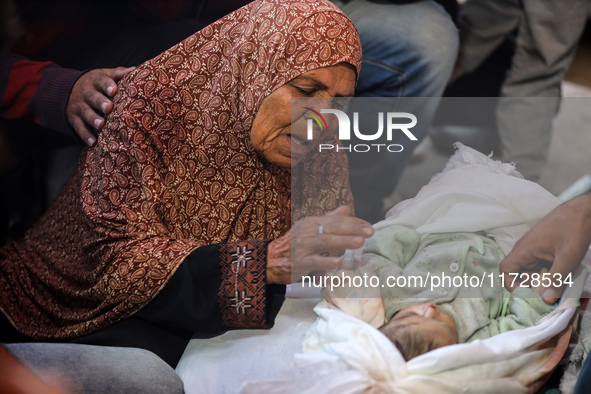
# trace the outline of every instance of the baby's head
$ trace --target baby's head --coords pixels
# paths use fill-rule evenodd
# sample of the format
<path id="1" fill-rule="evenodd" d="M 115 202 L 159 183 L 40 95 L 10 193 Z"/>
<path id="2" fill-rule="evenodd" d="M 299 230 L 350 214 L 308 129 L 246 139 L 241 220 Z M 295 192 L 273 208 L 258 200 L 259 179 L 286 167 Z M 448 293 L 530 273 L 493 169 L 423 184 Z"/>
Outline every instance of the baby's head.
<path id="1" fill-rule="evenodd" d="M 407 307 L 402 309 L 389 321 L 378 329 L 393 342 L 407 361 L 422 354 L 440 347 L 458 343 L 458 337 L 457 328 L 452 318 L 434 304 L 430 303 L 426 303 Z"/>

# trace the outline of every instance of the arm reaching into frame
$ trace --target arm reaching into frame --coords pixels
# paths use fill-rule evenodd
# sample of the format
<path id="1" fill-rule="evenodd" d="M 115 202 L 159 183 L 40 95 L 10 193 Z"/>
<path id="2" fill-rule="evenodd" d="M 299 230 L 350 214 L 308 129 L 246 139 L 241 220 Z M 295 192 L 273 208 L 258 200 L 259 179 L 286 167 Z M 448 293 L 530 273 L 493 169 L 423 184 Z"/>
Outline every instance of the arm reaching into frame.
<path id="1" fill-rule="evenodd" d="M 543 268 L 549 268 L 551 276 L 559 273 L 563 279 L 580 264 L 591 242 L 591 195 L 582 195 L 562 204 L 545 217 L 522 237 L 511 251 L 501 263 L 500 268 L 501 272 L 505 274 L 505 283 L 511 283 L 509 273 L 519 273 L 523 272 L 532 273 L 539 272 Z M 554 283 L 552 285 L 541 289 L 541 295 L 546 303 L 551 304 L 556 303 L 562 294 L 564 287 L 556 287 Z"/>
<path id="2" fill-rule="evenodd" d="M 84 72 L 62 67 L 52 62 L 32 61 L 20 55 L 5 51 L 0 54 L 0 95 L 0 117 L 8 119 L 26 119 L 73 137 L 72 129 L 87 145 L 93 145 L 96 140 L 96 134 L 105 124 L 104 117 L 113 109 L 112 98 L 117 92 L 117 82 L 133 69 L 120 67 L 111 69 L 97 69 Z"/>

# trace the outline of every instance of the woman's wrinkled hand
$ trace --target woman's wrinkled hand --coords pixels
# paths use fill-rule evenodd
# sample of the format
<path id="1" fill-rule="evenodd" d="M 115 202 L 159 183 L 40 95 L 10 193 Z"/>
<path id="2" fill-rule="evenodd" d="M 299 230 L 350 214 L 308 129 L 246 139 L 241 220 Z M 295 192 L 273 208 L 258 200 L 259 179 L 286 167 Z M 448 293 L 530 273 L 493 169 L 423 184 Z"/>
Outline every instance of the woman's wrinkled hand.
<path id="1" fill-rule="evenodd" d="M 337 269 L 342 263 L 342 257 L 346 249 L 355 249 L 363 246 L 365 239 L 373 235 L 374 231 L 371 224 L 361 219 L 350 216 L 348 206 L 341 206 L 334 211 L 324 216 L 318 217 L 308 217 L 294 224 L 288 232 L 268 245 L 267 264 L 267 284 L 287 284 L 295 282 L 311 271 Z"/>

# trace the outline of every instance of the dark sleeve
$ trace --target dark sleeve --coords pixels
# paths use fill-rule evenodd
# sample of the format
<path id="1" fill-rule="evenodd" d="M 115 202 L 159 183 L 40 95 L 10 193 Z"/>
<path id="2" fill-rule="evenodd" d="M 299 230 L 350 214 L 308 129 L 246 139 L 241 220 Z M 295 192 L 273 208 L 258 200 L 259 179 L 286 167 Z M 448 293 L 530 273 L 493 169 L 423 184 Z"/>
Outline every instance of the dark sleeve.
<path id="1" fill-rule="evenodd" d="M 266 285 L 266 257 L 268 241 L 251 240 L 232 243 L 226 243 L 203 246 L 192 252 L 184 261 L 158 296 L 149 304 L 137 313 L 136 316 L 154 323 L 184 330 L 206 334 L 215 334 L 232 329 L 271 328 L 285 298 L 285 285 Z"/>
<path id="2" fill-rule="evenodd" d="M 0 53 L 0 94 L 2 98 L 0 102 L 0 117 L 8 119 L 27 119 L 48 128 L 53 129 L 74 137 L 74 131 L 69 125 L 66 119 L 65 111 L 70 92 L 74 84 L 82 72 L 61 67 L 51 62 L 32 61 L 19 55 L 6 51 Z"/>

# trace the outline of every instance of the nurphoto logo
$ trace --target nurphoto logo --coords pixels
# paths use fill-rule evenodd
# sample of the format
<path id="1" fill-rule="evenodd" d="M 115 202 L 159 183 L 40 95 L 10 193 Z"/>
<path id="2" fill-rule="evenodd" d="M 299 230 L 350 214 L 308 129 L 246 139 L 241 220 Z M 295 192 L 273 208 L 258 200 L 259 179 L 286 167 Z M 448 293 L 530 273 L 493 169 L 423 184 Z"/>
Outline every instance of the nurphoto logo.
<path id="1" fill-rule="evenodd" d="M 353 125 L 352 129 L 355 137 L 359 140 L 364 141 L 383 141 L 384 128 L 386 135 L 386 141 L 392 141 L 395 132 L 402 132 L 409 140 L 414 141 L 418 140 L 410 130 L 417 124 L 417 119 L 415 115 L 405 112 L 389 112 L 385 114 L 382 112 L 378 112 L 378 130 L 372 134 L 365 134 L 360 131 L 359 126 L 359 112 L 353 112 Z M 322 109 L 318 112 L 308 107 L 303 107 L 311 118 L 307 120 L 307 140 L 314 140 L 313 134 L 314 124 L 315 122 L 322 131 L 328 128 L 327 123 L 322 114 L 332 114 L 336 116 L 338 121 L 338 136 L 341 141 L 351 141 L 351 122 L 348 114 L 340 110 L 332 109 Z M 383 149 L 389 152 L 400 152 L 405 148 L 400 144 L 375 143 L 367 144 L 362 143 L 341 146 L 329 144 L 319 144 L 319 151 L 328 150 L 345 150 L 351 152 L 360 152 L 379 151 Z M 401 119 L 405 119 L 411 122 L 401 123 Z"/>

